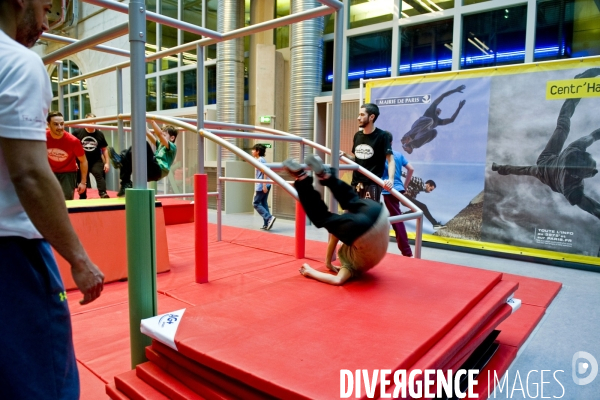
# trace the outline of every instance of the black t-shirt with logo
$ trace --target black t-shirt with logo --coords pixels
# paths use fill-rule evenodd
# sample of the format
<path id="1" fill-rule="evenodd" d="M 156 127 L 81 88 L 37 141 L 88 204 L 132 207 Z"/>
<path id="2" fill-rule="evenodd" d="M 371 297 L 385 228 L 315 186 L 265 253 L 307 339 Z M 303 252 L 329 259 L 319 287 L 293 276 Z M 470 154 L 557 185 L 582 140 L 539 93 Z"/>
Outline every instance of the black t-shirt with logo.
<path id="1" fill-rule="evenodd" d="M 91 133 L 88 132 L 84 129 L 76 129 L 73 134 L 75 136 L 80 140 L 85 151 L 86 156 L 89 166 L 90 167 L 101 159 L 101 149 L 108 146 L 104 135 L 101 131 L 97 130 Z"/>
<path id="2" fill-rule="evenodd" d="M 368 170 L 377 176 L 381 178 L 385 167 L 386 156 L 393 153 L 391 144 L 392 140 L 391 134 L 376 127 L 373 132 L 369 134 L 364 134 L 361 130 L 354 134 L 352 152 L 355 156 L 355 162 Z M 358 171 L 353 171 L 352 186 L 358 183 L 375 184 L 372 181 Z"/>

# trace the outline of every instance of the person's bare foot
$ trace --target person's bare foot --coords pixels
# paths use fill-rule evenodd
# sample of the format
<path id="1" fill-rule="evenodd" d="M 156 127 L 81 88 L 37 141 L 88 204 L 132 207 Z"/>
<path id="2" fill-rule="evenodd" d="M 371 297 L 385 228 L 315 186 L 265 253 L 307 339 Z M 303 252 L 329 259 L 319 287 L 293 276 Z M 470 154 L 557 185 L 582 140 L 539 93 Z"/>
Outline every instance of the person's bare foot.
<path id="1" fill-rule="evenodd" d="M 309 264 L 305 263 L 304 263 L 299 270 L 300 274 L 306 277 L 312 277 L 312 273 L 315 271 Z"/>
<path id="2" fill-rule="evenodd" d="M 339 267 L 337 267 L 329 263 L 330 264 L 326 264 L 326 266 L 330 271 L 336 273 L 336 275 L 339 271 Z"/>

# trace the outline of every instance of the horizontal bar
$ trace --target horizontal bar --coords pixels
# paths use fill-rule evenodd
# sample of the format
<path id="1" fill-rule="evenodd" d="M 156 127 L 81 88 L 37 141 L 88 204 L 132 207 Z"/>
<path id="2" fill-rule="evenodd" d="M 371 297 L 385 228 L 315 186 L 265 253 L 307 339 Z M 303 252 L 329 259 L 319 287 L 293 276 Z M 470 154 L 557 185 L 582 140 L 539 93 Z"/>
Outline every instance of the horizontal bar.
<path id="1" fill-rule="evenodd" d="M 222 34 L 217 32 L 175 19 L 150 11 L 146 11 L 146 19 L 155 22 L 165 25 L 210 38 L 221 38 Z M 116 11 L 126 14 L 129 12 L 129 6 L 125 4 L 108 0 L 84 0 L 84 2 Z"/>
<path id="2" fill-rule="evenodd" d="M 101 45 L 97 45 L 88 49 L 90 50 L 94 50 L 117 55 L 125 57 L 130 57 L 130 52 L 126 50 L 120 49 L 113 47 Z M 58 35 L 51 34 L 47 33 L 43 33 L 41 38 L 50 41 L 62 43 L 76 43 L 80 41 L 78 40 Z"/>
<path id="3" fill-rule="evenodd" d="M 125 22 L 109 29 L 76 42 L 63 47 L 43 57 L 42 60 L 45 65 L 49 64 L 96 45 L 127 34 L 129 30 L 129 23 Z"/>
<path id="4" fill-rule="evenodd" d="M 170 198 L 189 197 L 194 197 L 194 193 L 186 193 L 182 194 L 165 194 L 155 195 L 155 198 Z"/>
<path id="5" fill-rule="evenodd" d="M 68 127 L 85 128 L 103 130 L 116 131 L 120 130 L 118 126 L 97 125 L 91 124 L 69 124 Z M 123 129 L 126 131 L 131 131 L 131 127 L 124 127 Z"/>
<path id="6" fill-rule="evenodd" d="M 213 135 L 214 134 L 220 137 L 228 137 L 256 139 L 272 140 L 296 142 L 302 142 L 302 137 L 288 137 L 284 136 L 267 134 L 253 133 L 225 130 L 220 130 L 218 131 L 213 131 Z"/>

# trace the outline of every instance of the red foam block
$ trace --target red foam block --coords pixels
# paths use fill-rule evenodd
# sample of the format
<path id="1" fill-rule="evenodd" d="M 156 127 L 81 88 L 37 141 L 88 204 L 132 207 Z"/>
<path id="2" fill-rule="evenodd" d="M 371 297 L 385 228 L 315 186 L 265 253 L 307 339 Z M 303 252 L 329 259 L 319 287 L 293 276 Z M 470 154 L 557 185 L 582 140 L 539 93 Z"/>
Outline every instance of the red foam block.
<path id="1" fill-rule="evenodd" d="M 267 285 L 242 296 L 188 309 L 180 325 L 175 339 L 180 354 L 276 397 L 289 398 L 339 397 L 339 369 L 408 369 L 460 321 L 500 280 L 501 275 L 494 272 L 430 262 L 411 262 L 399 266 L 393 256 L 362 277 L 341 287 L 334 287 L 298 276 Z M 340 352 L 340 348 L 353 350 Z"/>
<path id="2" fill-rule="evenodd" d="M 115 376 L 115 387 L 129 398 L 133 400 L 167 400 L 168 398 L 146 383 L 137 377 L 135 369 L 125 373 Z"/>
<path id="3" fill-rule="evenodd" d="M 152 362 L 146 362 L 136 366 L 136 375 L 149 385 L 172 400 L 202 400 L 203 398 L 195 393 L 184 384 Z"/>

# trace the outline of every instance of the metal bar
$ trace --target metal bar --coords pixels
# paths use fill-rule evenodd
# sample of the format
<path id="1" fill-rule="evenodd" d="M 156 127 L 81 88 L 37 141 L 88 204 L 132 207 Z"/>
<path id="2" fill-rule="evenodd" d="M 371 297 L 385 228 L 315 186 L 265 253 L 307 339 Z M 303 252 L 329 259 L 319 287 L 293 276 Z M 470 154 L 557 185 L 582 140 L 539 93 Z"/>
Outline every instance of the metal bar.
<path id="1" fill-rule="evenodd" d="M 102 130 L 113 131 L 118 131 L 120 127 L 116 126 L 105 125 L 89 124 L 80 124 L 74 123 L 76 124 L 70 124 L 67 126 L 74 128 L 85 128 Z M 132 129 L 130 128 L 124 128 L 125 131 L 129 131 Z"/>
<path id="2" fill-rule="evenodd" d="M 103 68 L 95 71 L 90 72 L 85 74 L 79 75 L 76 77 L 64 80 L 62 85 L 66 85 L 75 82 L 101 75 L 112 72 L 116 69 L 123 68 L 128 68 L 131 62 L 127 61 L 112 66 Z"/>
<path id="3" fill-rule="evenodd" d="M 148 56 L 146 61 L 152 61 L 185 51 L 193 50 L 197 45 L 206 46 L 222 41 L 252 34 L 272 29 L 308 19 L 330 14 L 334 12 L 331 8 L 324 6 L 283 17 L 255 25 L 228 32 L 222 36 L 220 40 L 214 39 L 209 37 L 161 51 Z M 124 62 L 119 64 L 90 72 L 68 81 L 68 83 L 85 79 L 111 72 L 117 67 L 125 68 L 130 66 L 130 62 Z M 108 0 L 86 0 L 87 3 L 96 4 L 92 2 L 103 2 Z M 113 4 L 123 6 L 119 3 L 110 2 Z"/>
<path id="4" fill-rule="evenodd" d="M 217 164 L 216 175 L 217 181 L 216 183 L 218 195 L 217 198 L 217 241 L 221 241 L 221 236 L 222 214 L 222 187 L 220 179 L 221 177 L 222 155 L 222 150 L 221 146 L 217 146 Z"/>
<path id="5" fill-rule="evenodd" d="M 197 78 L 196 82 L 197 86 L 196 93 L 197 91 L 197 129 L 204 129 L 204 101 L 205 103 L 204 94 L 204 47 L 198 44 L 196 45 L 197 59 Z M 201 135 L 197 135 L 197 173 L 204 173 L 205 165 L 205 138 Z"/>
<path id="6" fill-rule="evenodd" d="M 124 35 L 129 31 L 129 23 L 122 23 L 107 30 L 74 43 L 70 44 L 41 58 L 44 64 L 48 64 L 66 57 L 99 44 Z"/>
<path id="7" fill-rule="evenodd" d="M 58 86 L 59 100 L 58 109 L 61 114 L 65 115 L 64 104 L 64 97 L 63 90 L 61 84 L 63 80 L 63 62 L 64 61 L 60 60 L 59 61 L 55 61 L 56 66 L 57 64 L 58 74 L 57 72 L 58 80 Z M 64 118 L 67 119 L 69 118 Z"/>
<path id="8" fill-rule="evenodd" d="M 97 45 L 88 49 L 117 55 L 130 58 L 130 52 L 120 49 L 108 46 L 101 45 Z M 41 38 L 50 41 L 62 43 L 76 43 L 80 41 L 75 39 L 47 33 L 43 33 Z"/>
<path id="9" fill-rule="evenodd" d="M 212 133 L 219 137 L 238 138 L 261 139 L 268 140 L 279 141 L 302 142 L 303 138 L 299 137 L 286 137 L 278 135 L 262 134 L 248 133 L 236 131 L 222 130 L 221 130 Z"/>
<path id="10" fill-rule="evenodd" d="M 194 197 L 194 193 L 183 193 L 181 194 L 161 194 L 154 196 L 158 199 L 163 198 L 175 198 L 190 197 Z"/>
<path id="11" fill-rule="evenodd" d="M 221 34 L 217 32 L 188 23 L 152 12 L 146 12 L 146 19 L 155 22 L 199 35 L 211 38 L 220 38 Z M 83 0 L 87 3 L 95 5 L 123 13 L 127 14 L 129 7 L 125 4 L 108 0 Z"/>
<path id="12" fill-rule="evenodd" d="M 341 106 L 342 82 L 344 79 L 342 72 L 343 46 L 343 32 L 344 8 L 341 2 L 335 14 L 334 62 L 333 69 L 332 106 L 333 110 L 332 114 L 332 125 L 331 166 L 337 170 L 339 166 L 340 138 L 341 126 Z M 337 213 L 338 207 L 338 203 L 334 196 L 330 196 L 329 203 L 329 208 L 331 212 Z"/>
<path id="13" fill-rule="evenodd" d="M 147 180 L 146 143 L 146 127 L 145 58 L 146 28 L 146 11 L 145 4 L 139 0 L 135 0 L 130 3 L 129 12 L 129 24 L 131 28 L 129 35 L 131 51 L 131 108 L 132 144 L 132 179 L 134 188 L 147 188 Z"/>

